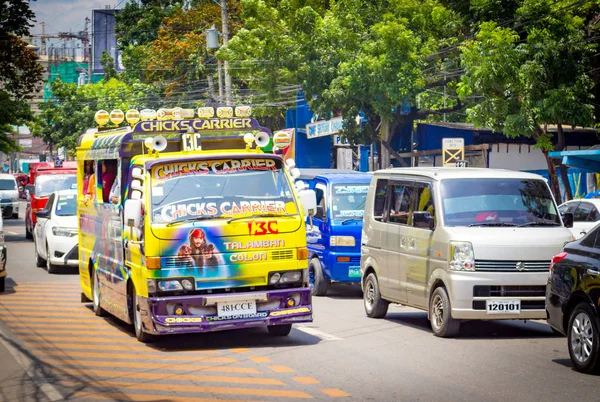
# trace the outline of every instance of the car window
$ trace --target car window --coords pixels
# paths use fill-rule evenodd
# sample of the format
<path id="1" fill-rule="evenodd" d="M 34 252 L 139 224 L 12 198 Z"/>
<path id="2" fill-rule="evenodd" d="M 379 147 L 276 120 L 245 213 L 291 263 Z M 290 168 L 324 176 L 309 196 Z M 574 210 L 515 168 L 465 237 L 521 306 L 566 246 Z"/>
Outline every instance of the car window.
<path id="1" fill-rule="evenodd" d="M 58 198 L 55 209 L 56 216 L 73 216 L 77 214 L 75 194 L 69 194 L 67 195 L 60 195 Z"/>
<path id="2" fill-rule="evenodd" d="M 378 179 L 376 183 L 376 188 L 375 193 L 373 215 L 375 220 L 381 221 L 383 220 L 385 203 L 386 193 L 387 188 L 388 184 L 388 179 Z"/>
<path id="3" fill-rule="evenodd" d="M 582 202 L 579 205 L 575 210 L 574 215 L 574 221 L 580 222 L 585 221 L 587 221 L 588 217 L 594 208 L 595 207 L 591 204 Z"/>
<path id="4" fill-rule="evenodd" d="M 414 209 L 414 200 L 413 198 L 414 190 L 411 185 L 399 184 L 392 184 L 391 189 L 391 197 L 387 209 L 389 222 L 406 225 L 412 225 L 412 220 Z"/>
<path id="5" fill-rule="evenodd" d="M 16 180 L 14 179 L 0 179 L 0 190 L 16 190 L 17 188 Z"/>
<path id="6" fill-rule="evenodd" d="M 600 219 L 600 215 L 596 207 L 594 206 L 592 206 L 592 211 L 591 209 L 589 216 L 588 214 L 587 221 L 590 222 L 595 222 L 599 220 Z"/>
<path id="7" fill-rule="evenodd" d="M 418 185 L 413 189 L 416 193 L 416 201 L 417 203 L 414 214 L 414 227 L 424 228 L 429 229 L 431 223 L 435 218 L 435 210 L 433 196 L 431 189 L 426 183 L 422 185 Z"/>
<path id="8" fill-rule="evenodd" d="M 315 218 L 322 219 L 326 216 L 326 202 L 325 191 L 322 187 L 318 186 L 315 189 L 316 196 L 317 202 L 317 211 L 315 215 Z"/>
<path id="9" fill-rule="evenodd" d="M 596 226 L 595 228 L 589 231 L 579 240 L 581 245 L 586 247 L 600 247 L 600 242 L 599 244 L 600 239 L 597 239 L 600 226 Z M 595 245 L 598 243 L 598 245 L 598 246 Z"/>

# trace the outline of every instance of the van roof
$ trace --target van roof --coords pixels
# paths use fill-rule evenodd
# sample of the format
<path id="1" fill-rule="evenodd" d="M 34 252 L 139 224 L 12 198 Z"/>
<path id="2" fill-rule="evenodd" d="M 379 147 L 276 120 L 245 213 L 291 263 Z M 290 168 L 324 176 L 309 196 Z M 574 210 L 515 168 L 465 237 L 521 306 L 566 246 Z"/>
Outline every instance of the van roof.
<path id="1" fill-rule="evenodd" d="M 0 179 L 11 179 L 16 180 L 13 174 L 5 173 L 0 173 Z"/>
<path id="2" fill-rule="evenodd" d="M 476 168 L 444 167 L 414 167 L 412 168 L 396 168 L 379 170 L 375 172 L 375 176 L 383 176 L 392 175 L 390 176 L 403 175 L 420 176 L 429 178 L 435 180 L 462 178 L 503 178 L 526 179 L 545 179 L 541 176 L 536 174 L 504 169 Z"/>
<path id="3" fill-rule="evenodd" d="M 344 180 L 344 179 L 359 180 L 363 178 L 368 178 L 369 181 L 372 177 L 372 173 L 362 172 L 350 170 L 332 169 L 306 169 L 300 168 L 300 172 L 301 174 L 299 178 L 301 180 L 312 180 L 317 177 L 321 177 L 325 179 L 329 179 Z"/>

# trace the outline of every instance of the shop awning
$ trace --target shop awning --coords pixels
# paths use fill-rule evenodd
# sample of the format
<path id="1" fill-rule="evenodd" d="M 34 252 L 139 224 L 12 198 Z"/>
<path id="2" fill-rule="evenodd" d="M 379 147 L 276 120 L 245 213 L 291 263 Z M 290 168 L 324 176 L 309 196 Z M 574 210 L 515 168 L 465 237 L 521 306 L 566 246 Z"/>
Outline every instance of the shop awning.
<path id="1" fill-rule="evenodd" d="M 587 150 L 578 150 L 555 152 L 550 152 L 549 156 L 553 158 L 562 158 L 562 164 L 592 172 L 600 173 L 600 149 L 589 149 Z"/>

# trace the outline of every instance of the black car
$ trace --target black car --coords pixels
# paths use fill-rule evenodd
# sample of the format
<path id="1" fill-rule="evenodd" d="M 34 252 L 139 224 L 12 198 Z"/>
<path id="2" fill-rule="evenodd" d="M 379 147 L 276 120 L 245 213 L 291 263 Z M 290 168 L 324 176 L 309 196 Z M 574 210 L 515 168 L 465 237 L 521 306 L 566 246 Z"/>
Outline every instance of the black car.
<path id="1" fill-rule="evenodd" d="M 573 364 L 579 372 L 590 372 L 600 370 L 600 224 L 579 240 L 565 244 L 563 252 L 553 256 L 546 293 L 546 310 L 548 323 L 556 331 L 567 335 L 569 353 Z"/>

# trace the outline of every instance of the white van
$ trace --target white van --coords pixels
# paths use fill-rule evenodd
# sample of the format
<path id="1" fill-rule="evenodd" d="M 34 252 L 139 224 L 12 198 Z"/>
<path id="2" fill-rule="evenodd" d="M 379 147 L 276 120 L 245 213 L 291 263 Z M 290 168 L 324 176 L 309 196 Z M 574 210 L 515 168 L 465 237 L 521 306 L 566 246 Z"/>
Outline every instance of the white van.
<path id="1" fill-rule="evenodd" d="M 365 309 L 368 317 L 379 318 L 385 317 L 390 302 L 427 310 L 433 332 L 436 336 L 448 337 L 458 334 L 461 320 L 484 319 L 545 319 L 545 290 L 551 260 L 573 236 L 563 224 L 547 182 L 539 175 L 503 170 L 464 168 L 398 168 L 377 171 L 370 185 L 365 208 L 361 246 L 361 274 Z"/>

